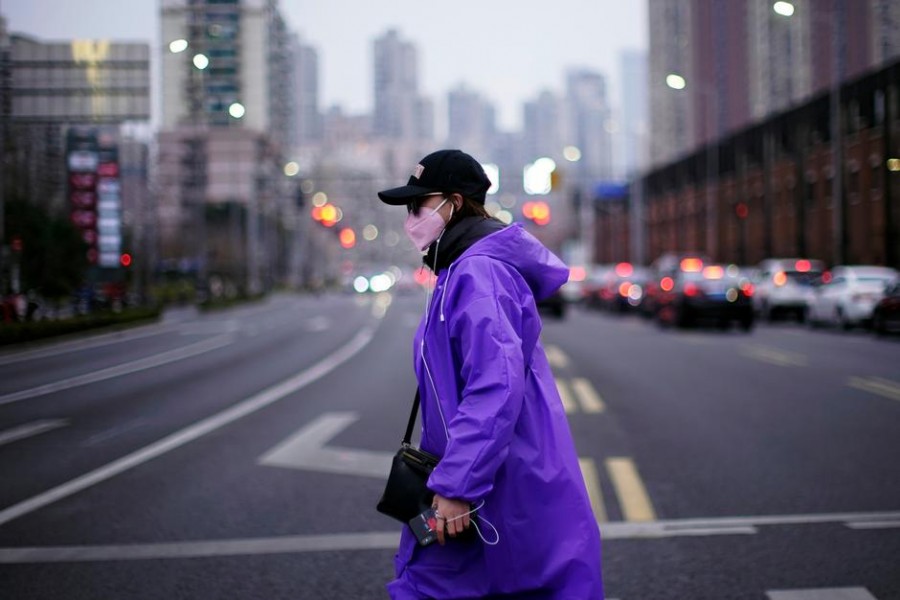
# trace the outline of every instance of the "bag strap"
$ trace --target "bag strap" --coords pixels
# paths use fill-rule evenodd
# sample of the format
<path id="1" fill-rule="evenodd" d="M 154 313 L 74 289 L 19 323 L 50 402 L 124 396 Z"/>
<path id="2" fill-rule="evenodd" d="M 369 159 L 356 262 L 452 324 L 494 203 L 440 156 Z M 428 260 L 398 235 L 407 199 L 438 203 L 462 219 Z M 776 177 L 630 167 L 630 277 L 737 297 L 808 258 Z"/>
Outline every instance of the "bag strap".
<path id="1" fill-rule="evenodd" d="M 413 430 L 417 416 L 420 400 L 420 390 L 417 388 L 410 416 L 405 435 L 403 439 L 403 445 L 410 445 Z"/>

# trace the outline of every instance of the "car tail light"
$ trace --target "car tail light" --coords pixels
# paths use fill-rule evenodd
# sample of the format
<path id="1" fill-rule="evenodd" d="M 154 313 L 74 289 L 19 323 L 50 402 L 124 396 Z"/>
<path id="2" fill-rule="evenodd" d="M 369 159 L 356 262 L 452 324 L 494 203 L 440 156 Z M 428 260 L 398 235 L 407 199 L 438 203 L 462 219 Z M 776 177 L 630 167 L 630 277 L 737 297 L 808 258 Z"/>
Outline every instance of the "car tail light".
<path id="1" fill-rule="evenodd" d="M 684 288 L 684 295 L 691 297 L 697 297 L 700 293 L 700 289 L 696 284 L 692 283 L 687 283 Z"/>
<path id="2" fill-rule="evenodd" d="M 624 282 L 619 286 L 618 291 L 619 295 L 623 297 L 628 297 L 632 284 L 629 282 Z"/>
<path id="3" fill-rule="evenodd" d="M 660 287 L 662 290 L 667 292 L 672 290 L 674 286 L 674 280 L 670 277 L 664 277 L 660 282 Z"/>
<path id="4" fill-rule="evenodd" d="M 825 271 L 822 275 L 822 283 L 826 283 L 824 284 L 830 283 L 832 279 L 832 275 L 830 271 Z"/>
<path id="5" fill-rule="evenodd" d="M 713 266 L 708 266 L 703 269 L 703 274 L 704 278 L 717 280 L 718 279 L 722 279 L 724 275 L 724 271 L 722 267 L 717 265 L 711 265 Z"/>
<path id="6" fill-rule="evenodd" d="M 741 290 L 745 296 L 750 297 L 752 296 L 755 290 L 753 284 L 749 282 L 744 282 L 741 286 Z"/>
<path id="7" fill-rule="evenodd" d="M 615 268 L 615 272 L 618 276 L 623 277 L 630 277 L 633 273 L 633 266 L 629 263 L 623 262 L 617 264 Z"/>
<path id="8" fill-rule="evenodd" d="M 805 259 L 801 259 L 796 262 L 795 267 L 798 272 L 806 272 L 810 271 L 811 267 L 810 261 Z"/>
<path id="9" fill-rule="evenodd" d="M 785 272 L 781 271 L 774 274 L 773 281 L 776 286 L 784 286 L 787 282 L 787 276 Z"/>
<path id="10" fill-rule="evenodd" d="M 698 272 L 702 269 L 703 265 L 703 261 L 698 258 L 686 258 L 681 260 L 680 265 L 681 270 L 687 272 Z"/>

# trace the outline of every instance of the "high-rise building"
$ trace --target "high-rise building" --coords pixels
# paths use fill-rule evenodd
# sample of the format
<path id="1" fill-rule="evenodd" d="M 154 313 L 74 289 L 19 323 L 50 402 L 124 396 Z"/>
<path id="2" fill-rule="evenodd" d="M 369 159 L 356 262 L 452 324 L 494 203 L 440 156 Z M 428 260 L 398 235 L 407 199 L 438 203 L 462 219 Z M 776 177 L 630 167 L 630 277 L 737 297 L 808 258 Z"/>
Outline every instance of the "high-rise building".
<path id="1" fill-rule="evenodd" d="M 580 151 L 581 156 L 578 166 L 582 174 L 593 179 L 610 179 L 613 175 L 612 141 L 613 121 L 608 99 L 606 81 L 603 75 L 589 70 L 577 69 L 568 72 L 566 78 L 566 129 L 564 133 L 564 145 L 577 147 Z"/>
<path id="2" fill-rule="evenodd" d="M 304 43 L 297 34 L 291 37 L 291 45 L 294 62 L 292 72 L 296 110 L 292 114 L 291 139 L 290 147 L 295 148 L 319 142 L 322 138 L 322 117 L 319 105 L 319 69 L 318 54 L 315 48 Z"/>
<path id="3" fill-rule="evenodd" d="M 650 51 L 648 87 L 651 115 L 651 162 L 660 164 L 684 154 L 707 142 L 808 100 L 812 96 L 826 91 L 836 82 L 855 78 L 900 56 L 900 5 L 892 0 L 797 0 L 775 3 L 764 0 L 649 0 Z"/>
<path id="4" fill-rule="evenodd" d="M 564 123 L 565 106 L 557 95 L 548 90 L 544 90 L 533 100 L 525 103 L 523 107 L 523 143 L 526 160 L 530 162 L 544 156 L 555 158 L 560 156 L 565 143 L 564 138 L 566 133 Z"/>
<path id="5" fill-rule="evenodd" d="M 379 138 L 412 140 L 431 139 L 433 135 L 433 104 L 419 95 L 417 50 L 413 44 L 402 39 L 397 31 L 392 29 L 374 41 L 374 96 L 373 133 Z"/>
<path id="6" fill-rule="evenodd" d="M 460 85 L 447 94 L 448 122 L 447 147 L 460 148 L 475 156 L 486 156 L 491 148 L 496 132 L 495 110 L 493 105 L 476 92 L 463 85 Z"/>
<path id="7" fill-rule="evenodd" d="M 621 59 L 622 105 L 619 130 L 621 142 L 621 172 L 627 175 L 637 172 L 647 164 L 648 109 L 647 104 L 647 56 L 645 52 L 635 51 L 627 51 L 622 53 Z"/>
<path id="8" fill-rule="evenodd" d="M 259 291 L 262 281 L 271 279 L 266 266 L 276 262 L 265 234 L 274 230 L 269 220 L 277 217 L 282 197 L 279 180 L 291 137 L 295 109 L 291 36 L 275 0 L 219 0 L 202 4 L 189 0 L 161 0 L 163 101 L 162 130 L 159 135 L 159 221 L 162 258 L 189 262 L 200 281 L 213 271 L 252 292 Z M 209 205 L 230 216 L 218 223 L 208 222 Z"/>

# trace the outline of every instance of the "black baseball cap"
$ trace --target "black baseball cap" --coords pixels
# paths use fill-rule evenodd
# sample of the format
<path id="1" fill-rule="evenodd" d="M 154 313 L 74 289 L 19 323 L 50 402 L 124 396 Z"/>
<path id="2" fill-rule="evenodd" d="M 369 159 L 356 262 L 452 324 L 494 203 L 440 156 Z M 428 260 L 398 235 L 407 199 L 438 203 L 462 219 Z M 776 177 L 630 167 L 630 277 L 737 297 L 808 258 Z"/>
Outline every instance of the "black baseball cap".
<path id="1" fill-rule="evenodd" d="M 485 202 L 486 193 L 491 183 L 480 163 L 471 156 L 457 149 L 447 149 L 436 151 L 426 156 L 416 165 L 412 175 L 408 180 L 407 185 L 379 192 L 378 196 L 385 203 L 391 205 L 405 205 L 420 196 L 435 193 L 458 193 L 465 197 L 481 203 Z"/>

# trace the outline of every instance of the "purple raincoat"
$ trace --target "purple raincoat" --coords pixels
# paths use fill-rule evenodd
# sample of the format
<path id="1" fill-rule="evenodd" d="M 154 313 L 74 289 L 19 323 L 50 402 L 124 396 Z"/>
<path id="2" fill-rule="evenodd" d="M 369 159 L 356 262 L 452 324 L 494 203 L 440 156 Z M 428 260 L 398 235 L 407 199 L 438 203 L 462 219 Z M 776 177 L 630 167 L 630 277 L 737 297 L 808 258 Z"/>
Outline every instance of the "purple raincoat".
<path id="1" fill-rule="evenodd" d="M 431 305 L 417 332 L 414 344 L 415 369 L 422 398 L 422 448 L 442 457 L 427 486 L 446 497 L 484 505 L 478 512 L 498 530 L 499 542 L 492 546 L 477 538 L 471 541 L 449 540 L 446 545 L 418 546 L 409 528 L 405 526 L 395 561 L 397 579 L 386 586 L 393 599 L 433 598 L 448 599 L 503 597 L 586 600 L 602 598 L 599 529 L 590 505 L 564 409 L 539 338 L 541 323 L 534 301 L 549 296 L 567 280 L 567 267 L 519 225 L 513 225 L 480 239 L 439 275 Z M 497 535 L 480 519 L 475 519 L 486 541 L 493 542 Z"/>

